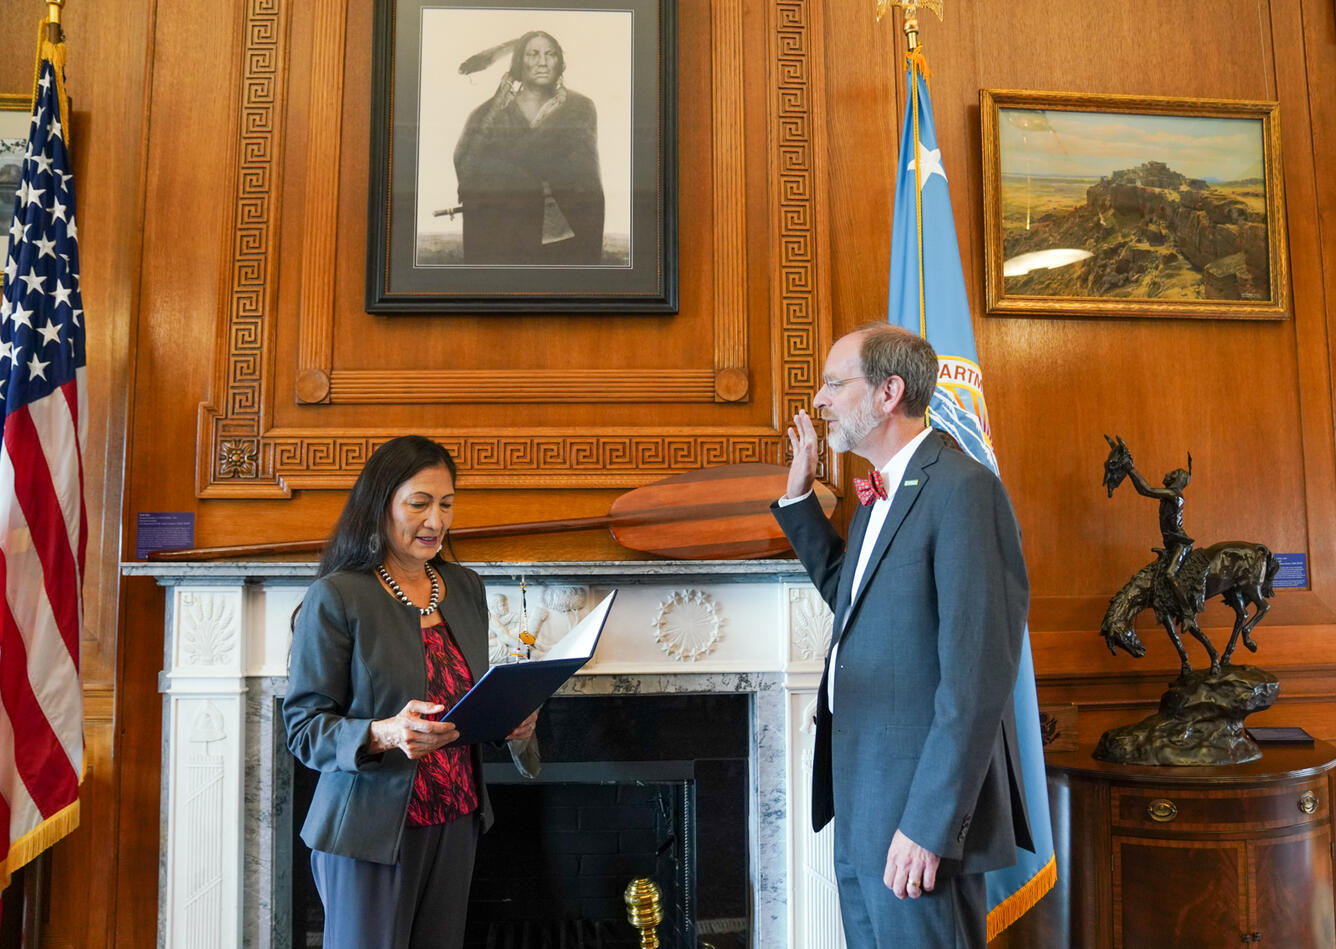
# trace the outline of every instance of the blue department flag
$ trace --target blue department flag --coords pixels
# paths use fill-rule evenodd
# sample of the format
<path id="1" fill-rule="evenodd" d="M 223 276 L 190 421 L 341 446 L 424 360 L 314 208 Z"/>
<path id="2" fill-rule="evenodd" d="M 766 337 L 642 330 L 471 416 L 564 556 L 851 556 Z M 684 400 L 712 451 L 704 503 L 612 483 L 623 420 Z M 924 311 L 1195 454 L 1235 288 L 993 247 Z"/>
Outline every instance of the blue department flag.
<path id="1" fill-rule="evenodd" d="M 64 45 L 41 40 L 33 110 L 17 195 L 13 195 L 0 308 L 0 563 L 0 861 L 0 887 L 12 873 L 79 824 L 78 788 L 84 756 L 79 658 L 82 605 L 81 589 L 87 533 L 83 496 L 82 453 L 87 422 L 84 379 L 85 341 L 80 298 L 74 190 L 66 139 L 68 129 L 63 80 Z"/>
<path id="2" fill-rule="evenodd" d="M 927 338 L 939 356 L 939 381 L 928 412 L 930 425 L 949 433 L 965 451 L 981 463 L 997 471 L 949 196 L 948 184 L 936 138 L 926 76 L 926 63 L 921 48 L 909 54 L 907 73 L 908 95 L 897 176 L 890 265 L 889 321 Z M 1024 637 L 1018 678 L 1013 695 L 1027 805 L 1036 853 L 1020 850 L 1016 866 L 986 874 L 989 940 L 1015 921 L 1055 884 L 1056 870 L 1032 657 L 1027 629 Z"/>

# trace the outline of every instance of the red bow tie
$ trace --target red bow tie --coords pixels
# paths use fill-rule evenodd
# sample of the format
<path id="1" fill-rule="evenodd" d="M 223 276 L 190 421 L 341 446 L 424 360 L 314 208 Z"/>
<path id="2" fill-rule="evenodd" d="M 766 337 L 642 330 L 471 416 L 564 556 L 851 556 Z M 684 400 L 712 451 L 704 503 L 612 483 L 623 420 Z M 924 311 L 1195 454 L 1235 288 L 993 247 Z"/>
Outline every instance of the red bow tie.
<path id="1" fill-rule="evenodd" d="M 872 504 L 878 499 L 886 500 L 888 496 L 881 474 L 877 469 L 871 469 L 867 479 L 857 477 L 853 479 L 856 493 L 861 504 L 866 505 Z"/>

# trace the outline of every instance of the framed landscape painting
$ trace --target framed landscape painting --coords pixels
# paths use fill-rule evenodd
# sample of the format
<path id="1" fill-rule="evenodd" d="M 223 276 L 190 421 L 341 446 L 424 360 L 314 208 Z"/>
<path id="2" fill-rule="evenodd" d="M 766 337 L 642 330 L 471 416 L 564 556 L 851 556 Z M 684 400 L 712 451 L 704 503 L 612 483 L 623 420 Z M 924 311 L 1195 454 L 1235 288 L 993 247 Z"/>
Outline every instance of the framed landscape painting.
<path id="1" fill-rule="evenodd" d="M 675 312 L 677 303 L 675 25 L 671 0 L 376 0 L 366 309 L 374 313 L 473 312 Z"/>
<path id="2" fill-rule="evenodd" d="M 1277 103 L 1262 102 L 985 90 L 981 92 L 984 197 L 986 310 L 990 314 L 1279 319 L 1287 315 L 1289 284 Z"/>

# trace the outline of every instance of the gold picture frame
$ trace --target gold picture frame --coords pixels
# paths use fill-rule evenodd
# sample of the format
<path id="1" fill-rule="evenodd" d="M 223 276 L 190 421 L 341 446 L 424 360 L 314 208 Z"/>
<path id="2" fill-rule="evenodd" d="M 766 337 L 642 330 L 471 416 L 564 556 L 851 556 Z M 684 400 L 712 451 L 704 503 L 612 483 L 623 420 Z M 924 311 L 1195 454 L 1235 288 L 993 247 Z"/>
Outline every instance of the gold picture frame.
<path id="1" fill-rule="evenodd" d="M 26 146 L 32 109 L 32 98 L 28 95 L 0 93 L 0 206 L 6 216 L 12 211 L 13 197 L 18 185 L 23 154 L 26 150 Z"/>
<path id="2" fill-rule="evenodd" d="M 1269 102 L 984 89 L 980 94 L 983 157 L 985 304 L 988 315 L 1282 319 L 1288 315 L 1289 283 L 1278 104 Z"/>

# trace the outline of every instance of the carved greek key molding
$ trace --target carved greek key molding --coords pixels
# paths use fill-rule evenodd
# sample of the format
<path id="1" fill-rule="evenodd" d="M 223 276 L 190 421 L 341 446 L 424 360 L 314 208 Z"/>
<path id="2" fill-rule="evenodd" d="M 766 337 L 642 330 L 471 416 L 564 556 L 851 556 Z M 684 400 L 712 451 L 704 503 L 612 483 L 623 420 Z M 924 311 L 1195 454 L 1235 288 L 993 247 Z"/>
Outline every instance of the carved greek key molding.
<path id="1" fill-rule="evenodd" d="M 781 341 L 778 381 L 781 427 L 801 409 L 809 408 L 820 385 L 821 361 L 831 338 L 829 287 L 822 263 L 828 258 L 825 208 L 819 205 L 816 156 L 825 155 L 824 115 L 817 111 L 825 101 L 820 84 L 820 5 L 803 0 L 782 0 L 769 7 L 775 83 L 771 93 L 772 138 L 771 171 L 775 200 L 773 229 L 778 236 L 773 263 Z M 818 477 L 838 483 L 837 455 L 826 450 Z"/>
<path id="2" fill-rule="evenodd" d="M 713 430 L 697 434 L 689 430 L 669 436 L 646 434 L 553 435 L 550 431 L 511 430 L 500 434 L 466 435 L 444 430 L 426 432 L 450 450 L 459 462 L 461 487 L 603 486 L 620 487 L 648 483 L 679 471 L 720 464 L 779 461 L 779 440 L 765 433 L 722 435 Z M 276 474 L 291 488 L 348 487 L 374 448 L 391 436 L 324 435 L 295 438 L 276 433 L 270 440 Z"/>
<path id="3" fill-rule="evenodd" d="M 285 5 L 279 0 L 249 0 L 246 7 L 239 93 L 236 192 L 229 282 L 223 306 L 225 351 L 214 356 L 218 374 L 214 391 L 222 397 L 201 407 L 202 436 L 199 440 L 199 485 L 202 489 L 217 483 L 251 482 L 244 493 L 224 490 L 223 495 L 246 496 L 273 495 L 273 488 L 256 493 L 253 482 L 273 482 L 267 449 L 262 440 L 262 417 L 268 373 L 266 320 L 272 313 L 274 290 L 269 277 L 272 265 L 270 231 L 276 224 L 277 169 L 282 145 L 280 122 L 287 61 Z"/>

